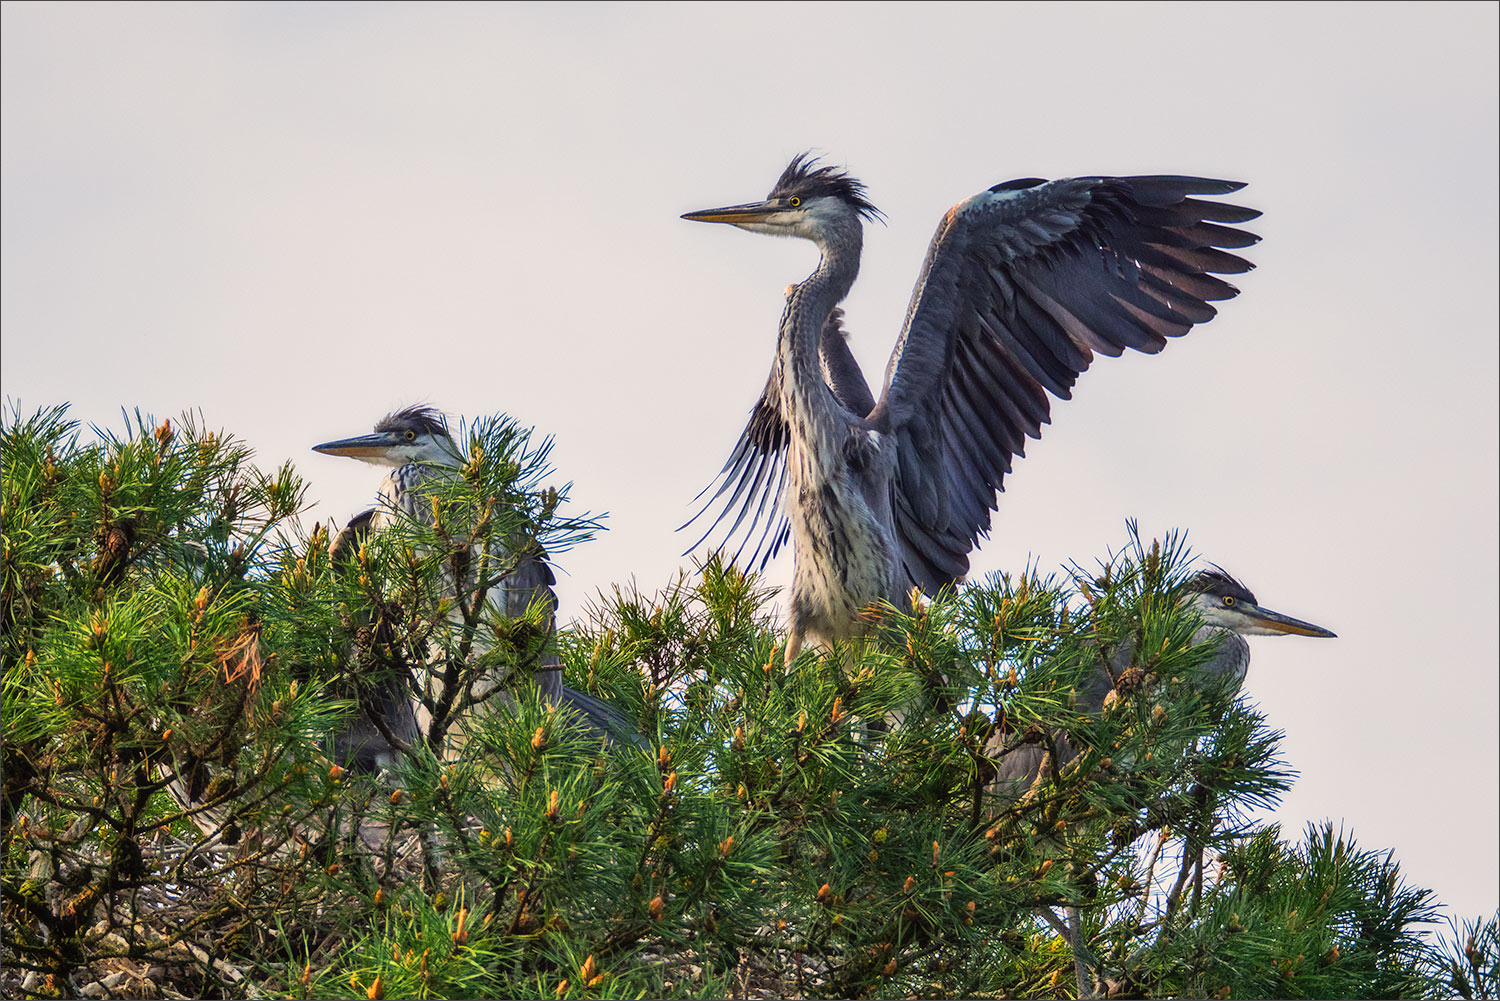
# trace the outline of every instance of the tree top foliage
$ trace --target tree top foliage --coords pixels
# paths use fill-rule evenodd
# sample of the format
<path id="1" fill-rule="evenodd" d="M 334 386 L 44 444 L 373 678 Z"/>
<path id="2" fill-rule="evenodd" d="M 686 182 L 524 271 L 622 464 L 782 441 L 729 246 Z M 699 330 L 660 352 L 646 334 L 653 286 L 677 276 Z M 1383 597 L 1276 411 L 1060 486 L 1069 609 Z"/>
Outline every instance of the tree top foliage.
<path id="1" fill-rule="evenodd" d="M 546 443 L 501 417 L 466 427 L 462 473 L 434 488 L 434 517 L 335 553 L 336 528 L 300 526 L 306 488 L 291 466 L 261 472 L 243 444 L 190 418 L 86 434 L 58 407 L 4 416 L 0 652 L 3 662 L 3 986 L 6 996 L 252 997 L 1076 997 L 1495 997 L 1500 986 L 1495 918 L 1435 929 L 1436 901 L 1403 878 L 1395 859 L 1326 824 L 1290 835 L 1258 816 L 1294 779 L 1275 732 L 1235 690 L 1206 683 L 1196 670 L 1213 653 L 1185 599 L 1191 559 L 1180 536 L 1128 545 L 1091 568 L 991 576 L 904 613 L 886 608 L 868 640 L 805 655 L 785 674 L 765 583 L 714 558 L 655 593 L 613 587 L 577 622 L 551 635 L 550 608 L 512 616 L 484 602 L 457 615 L 443 584 L 487 538 L 530 539 L 554 556 L 598 529 L 551 480 Z M 434 657 L 472 697 L 485 677 L 506 679 L 494 696 L 451 699 L 462 744 L 438 726 L 382 774 L 361 774 L 337 760 L 333 735 L 357 724 L 373 680 L 434 669 Z M 540 699 L 530 681 L 547 654 L 562 658 L 567 684 L 628 716 L 640 740 L 601 740 L 573 710 Z M 1123 666 L 1101 714 L 1080 706 L 1078 692 L 1112 658 Z"/>

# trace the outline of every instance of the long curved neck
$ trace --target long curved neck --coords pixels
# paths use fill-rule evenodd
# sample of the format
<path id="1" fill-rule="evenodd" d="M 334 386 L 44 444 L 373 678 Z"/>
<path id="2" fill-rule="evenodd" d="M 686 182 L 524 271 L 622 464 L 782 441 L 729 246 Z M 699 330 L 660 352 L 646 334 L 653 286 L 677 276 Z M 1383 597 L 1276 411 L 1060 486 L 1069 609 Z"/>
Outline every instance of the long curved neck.
<path id="1" fill-rule="evenodd" d="M 834 229 L 817 241 L 822 253 L 818 268 L 805 280 L 791 290 L 781 320 L 777 360 L 782 370 L 782 408 L 791 420 L 793 436 L 806 438 L 817 417 L 838 413 L 823 379 L 819 353 L 822 330 L 833 310 L 848 294 L 858 274 L 862 244 L 862 231 L 857 223 L 850 227 Z"/>

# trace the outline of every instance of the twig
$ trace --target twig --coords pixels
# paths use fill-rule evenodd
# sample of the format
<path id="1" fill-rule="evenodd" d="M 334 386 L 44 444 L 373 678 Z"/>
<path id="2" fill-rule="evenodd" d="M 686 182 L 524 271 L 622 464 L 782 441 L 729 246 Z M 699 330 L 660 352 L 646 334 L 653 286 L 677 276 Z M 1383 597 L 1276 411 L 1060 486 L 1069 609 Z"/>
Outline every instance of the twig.
<path id="1" fill-rule="evenodd" d="M 1072 927 L 1052 911 L 1050 907 L 1041 907 L 1038 912 L 1052 925 L 1068 944 L 1072 955 L 1080 998 L 1093 998 L 1094 994 L 1090 985 L 1089 967 L 1097 966 L 1097 960 Z"/>

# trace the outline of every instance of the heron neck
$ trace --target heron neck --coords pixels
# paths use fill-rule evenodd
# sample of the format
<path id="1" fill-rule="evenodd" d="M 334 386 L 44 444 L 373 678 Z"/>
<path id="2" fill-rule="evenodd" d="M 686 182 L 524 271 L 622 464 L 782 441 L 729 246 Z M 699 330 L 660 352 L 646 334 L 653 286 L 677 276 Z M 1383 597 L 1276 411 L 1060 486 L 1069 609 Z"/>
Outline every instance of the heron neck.
<path id="1" fill-rule="evenodd" d="M 822 253 L 818 268 L 805 280 L 790 291 L 781 322 L 778 358 L 782 371 L 783 413 L 817 415 L 838 410 L 823 377 L 820 359 L 820 343 L 823 328 L 831 313 L 848 294 L 858 274 L 863 235 L 857 225 L 847 230 L 836 231 L 817 241 Z M 803 429 L 793 426 L 793 435 L 805 436 Z"/>
<path id="2" fill-rule="evenodd" d="M 1238 685 L 1245 676 L 1250 658 L 1249 644 L 1244 638 L 1228 628 L 1214 625 L 1204 625 L 1197 630 L 1194 637 L 1195 645 L 1219 639 L 1217 652 L 1199 668 L 1204 675 L 1220 679 Z"/>

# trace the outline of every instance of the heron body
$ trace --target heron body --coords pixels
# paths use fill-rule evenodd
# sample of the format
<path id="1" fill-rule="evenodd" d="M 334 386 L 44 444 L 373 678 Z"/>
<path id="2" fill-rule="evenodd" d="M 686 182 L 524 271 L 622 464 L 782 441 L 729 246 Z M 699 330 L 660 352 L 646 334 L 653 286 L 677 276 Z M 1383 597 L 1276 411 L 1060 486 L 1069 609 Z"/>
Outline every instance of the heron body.
<path id="1" fill-rule="evenodd" d="M 858 275 L 864 221 L 879 217 L 859 181 L 799 155 L 763 201 L 685 214 L 684 219 L 730 224 L 754 232 L 809 239 L 822 251 L 818 268 L 786 296 L 772 372 L 739 443 L 720 473 L 721 485 L 697 518 L 728 494 L 705 538 L 733 514 L 728 537 L 742 529 L 763 564 L 790 538 L 796 563 L 790 601 L 789 664 L 806 638 L 826 643 L 867 629 L 861 610 L 878 600 L 904 606 L 913 587 L 931 594 L 966 575 L 969 553 L 990 528 L 990 515 L 1012 461 L 1051 418 L 1048 394 L 1065 398 L 1096 352 L 1116 356 L 1128 348 L 1152 353 L 1215 313 L 1209 302 L 1238 292 L 1213 274 L 1246 271 L 1251 264 L 1218 248 L 1252 245 L 1257 237 L 1228 225 L 1257 217 L 1255 210 L 1193 197 L 1238 191 L 1239 183 L 1175 176 L 1077 178 L 1050 182 L 1028 179 L 998 185 L 951 208 L 934 235 L 877 401 L 844 342 L 839 307 Z"/>
<path id="2" fill-rule="evenodd" d="M 428 455 L 392 469 L 380 487 L 370 527 L 376 533 L 404 520 L 432 523 L 431 495 L 438 482 L 456 478 L 458 458 L 450 440 L 436 437 Z M 515 618 L 525 615 L 535 601 L 547 606 L 549 622 L 557 607 L 554 575 L 540 550 L 525 556 L 526 539 L 504 539 L 498 541 L 499 559 L 516 563 L 513 569 L 490 587 L 483 600 L 489 601 L 504 615 Z M 536 684 L 544 697 L 555 702 L 562 692 L 561 663 L 554 650 L 548 652 L 535 674 Z M 437 697 L 438 681 L 424 670 L 418 681 L 426 696 L 415 712 L 419 732 L 427 732 L 432 716 L 425 703 Z M 444 593 L 451 596 L 463 591 L 472 593 L 476 586 L 475 560 L 468 560 L 463 577 L 445 580 Z M 485 676 L 476 687 L 476 695 L 484 696 L 505 679 Z M 462 626 L 457 612 L 450 614 L 450 627 Z M 444 572 L 452 577 L 451 567 Z"/>
<path id="3" fill-rule="evenodd" d="M 314 450 L 390 467 L 379 489 L 375 508 L 353 519 L 333 547 L 355 549 L 364 533 L 381 533 L 402 522 L 433 523 L 433 489 L 457 477 L 464 458 L 439 414 L 426 407 L 411 407 L 382 418 L 371 434 L 320 444 Z M 445 564 L 441 596 L 453 603 L 447 626 L 451 631 L 463 627 L 458 597 L 489 603 L 506 617 L 520 617 L 540 602 L 547 611 L 549 638 L 558 604 L 553 588 L 555 577 L 544 552 L 534 539 L 494 535 L 488 539 L 492 573 L 502 567 L 506 571 L 479 594 L 477 555 Z M 374 692 L 363 707 L 366 718 L 377 714 L 386 730 L 407 746 L 431 731 L 433 706 L 441 696 L 444 680 L 434 668 L 446 660 L 443 643 L 434 641 L 429 663 L 413 666 L 411 691 L 402 679 Z M 533 676 L 542 696 L 549 703 L 572 706 L 595 733 L 633 743 L 641 740 L 627 720 L 609 705 L 562 685 L 562 664 L 550 639 Z M 395 752 L 370 718 L 357 723 L 335 743 L 357 765 L 374 770 L 389 765 Z M 487 674 L 473 680 L 472 695 L 482 703 L 498 687 L 511 687 L 513 679 Z M 472 655 L 482 653 L 487 630 L 476 630 Z M 462 726 L 454 736 L 462 743 Z"/>
<path id="4" fill-rule="evenodd" d="M 1192 639 L 1195 646 L 1213 644 L 1213 653 L 1199 665 L 1195 679 L 1199 686 L 1225 686 L 1237 691 L 1242 684 L 1250 663 L 1250 648 L 1246 635 L 1300 635 L 1333 639 L 1336 635 L 1327 629 L 1260 606 L 1249 589 L 1219 568 L 1198 573 L 1190 583 L 1188 603 L 1202 620 Z M 1127 639 L 1083 681 L 1077 692 L 1076 707 L 1081 713 L 1100 715 L 1111 690 L 1134 661 L 1135 644 Z M 992 785 L 1004 799 L 1013 799 L 1025 793 L 1040 773 L 1047 751 L 1033 743 L 1016 748 L 1000 760 Z M 1060 768 L 1079 754 L 1078 749 L 1066 735 L 1057 739 L 1057 763 Z"/>
<path id="5" fill-rule="evenodd" d="M 833 259 L 847 261 L 846 275 L 822 268 L 790 294 L 782 320 L 778 359 L 794 374 L 780 381 L 781 412 L 791 415 L 787 467 L 790 526 L 794 549 L 794 578 L 790 611 L 792 636 L 810 636 L 826 643 L 861 631 L 860 610 L 881 599 L 896 600 L 904 591 L 899 545 L 894 535 L 888 484 L 894 473 L 894 452 L 883 445 L 879 433 L 844 407 L 824 382 L 820 349 L 824 322 L 851 287 L 858 262 L 858 252 Z"/>
<path id="6" fill-rule="evenodd" d="M 1192 639 L 1195 646 L 1214 644 L 1213 654 L 1199 665 L 1195 681 L 1201 686 L 1229 686 L 1238 691 L 1248 668 L 1250 652 L 1245 636 L 1294 634 L 1334 638 L 1332 631 L 1259 606 L 1254 595 L 1242 584 L 1217 567 L 1200 573 L 1188 584 L 1189 604 L 1202 620 Z M 1069 734 L 1057 734 L 1050 749 L 1027 742 L 1000 756 L 1006 739 L 998 732 L 990 738 L 987 751 L 995 762 L 995 772 L 988 782 L 992 810 L 1004 809 L 1027 795 L 1041 775 L 1050 754 L 1055 756 L 1055 767 L 1062 768 L 1081 753 Z M 1076 693 L 1076 707 L 1085 714 L 1100 715 L 1112 690 L 1135 661 L 1135 644 L 1127 637 L 1106 660 L 1102 657 Z M 1073 952 L 1079 997 L 1098 996 L 1090 987 L 1089 967 L 1097 965 L 1085 945 L 1077 907 L 1065 907 L 1065 922 L 1043 907 L 1042 915 L 1055 925 Z M 1190 868 L 1185 861 L 1183 874 Z"/>

